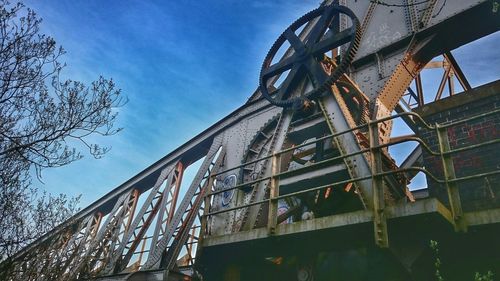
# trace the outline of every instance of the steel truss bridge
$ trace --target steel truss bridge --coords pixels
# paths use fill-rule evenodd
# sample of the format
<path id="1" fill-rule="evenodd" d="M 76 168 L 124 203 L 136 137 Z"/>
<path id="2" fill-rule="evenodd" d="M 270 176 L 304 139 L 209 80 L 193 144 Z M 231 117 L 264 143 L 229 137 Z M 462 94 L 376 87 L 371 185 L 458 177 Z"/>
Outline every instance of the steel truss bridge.
<path id="1" fill-rule="evenodd" d="M 434 262 L 426 244 L 429 240 L 442 240 L 442 253 L 448 251 L 450 263 L 468 269 L 467 265 L 486 265 L 498 270 L 500 243 L 494 242 L 500 230 L 500 207 L 495 198 L 500 195 L 499 149 L 500 145 L 500 81 L 472 89 L 451 50 L 500 30 L 500 10 L 498 1 L 447 0 L 338 1 L 325 2 L 290 25 L 271 47 L 263 63 L 258 88 L 244 105 L 110 192 L 0 265 L 1 270 L 10 272 L 12 280 L 297 280 L 430 280 L 434 273 L 427 263 Z M 443 75 L 436 93 L 424 92 L 421 74 L 429 68 L 442 68 Z M 391 156 L 391 148 L 410 141 L 415 147 L 405 152 L 406 159 L 398 165 Z M 427 189 L 412 191 L 407 186 L 418 173 L 426 174 Z M 403 136 L 391 135 L 394 120 L 402 120 L 414 133 Z M 196 162 L 199 167 L 194 178 L 185 178 L 184 171 Z M 458 269 L 454 280 L 473 280 Z M 455 80 L 465 92 L 456 95 Z M 191 183 L 181 191 L 182 181 Z"/>

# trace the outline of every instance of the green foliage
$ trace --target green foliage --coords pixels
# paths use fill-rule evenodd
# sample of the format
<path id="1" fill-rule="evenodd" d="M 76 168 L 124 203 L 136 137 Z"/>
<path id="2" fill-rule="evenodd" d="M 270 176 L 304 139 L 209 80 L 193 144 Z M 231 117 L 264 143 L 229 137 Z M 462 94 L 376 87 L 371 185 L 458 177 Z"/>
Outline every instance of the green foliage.
<path id="1" fill-rule="evenodd" d="M 440 270 L 441 268 L 441 261 L 439 255 L 439 253 L 438 242 L 434 240 L 430 240 L 430 247 L 433 251 L 435 256 L 435 260 L 434 264 L 435 268 L 435 272 L 436 280 L 440 281 L 444 281 L 444 279 L 442 275 Z"/>
<path id="2" fill-rule="evenodd" d="M 495 280 L 493 278 L 494 275 L 493 272 L 489 271 L 487 273 L 483 275 L 477 272 L 475 273 L 474 277 L 474 281 L 491 281 Z"/>
<path id="3" fill-rule="evenodd" d="M 435 261 L 434 263 L 436 280 L 440 281 L 444 281 L 444 279 L 441 273 L 441 262 L 439 254 L 439 247 L 438 242 L 434 240 L 430 240 L 430 245 L 429 245 L 435 256 Z M 494 275 L 492 271 L 487 271 L 486 274 L 482 274 L 478 272 L 475 273 L 474 277 L 474 281 L 494 281 L 493 277 Z"/>

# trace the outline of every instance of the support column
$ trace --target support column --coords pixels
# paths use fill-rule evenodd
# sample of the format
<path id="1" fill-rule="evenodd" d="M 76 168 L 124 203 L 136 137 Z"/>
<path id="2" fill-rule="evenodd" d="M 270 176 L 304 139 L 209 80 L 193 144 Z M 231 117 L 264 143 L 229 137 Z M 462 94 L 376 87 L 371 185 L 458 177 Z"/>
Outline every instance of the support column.
<path id="1" fill-rule="evenodd" d="M 279 196 L 279 176 L 275 176 L 280 173 L 281 155 L 277 153 L 273 155 L 272 160 L 271 174 L 270 191 L 269 209 L 268 216 L 268 224 L 267 226 L 269 235 L 273 235 L 275 232 L 277 221 L 278 213 L 277 215 L 278 207 L 278 199 L 275 198 Z"/>
<path id="2" fill-rule="evenodd" d="M 374 229 L 375 244 L 382 248 L 388 248 L 389 246 L 385 211 L 384 190 L 384 186 L 383 177 L 379 174 L 383 172 L 382 166 L 381 149 L 377 147 L 380 145 L 379 138 L 379 132 L 378 123 L 375 123 L 376 120 L 372 120 L 369 126 L 370 142 L 370 153 L 372 177 L 373 201 Z"/>
<path id="3" fill-rule="evenodd" d="M 443 167 L 444 177 L 446 187 L 450 206 L 454 222 L 455 231 L 467 232 L 467 227 L 466 223 L 464 219 L 459 191 L 457 184 L 450 180 L 456 179 L 456 176 L 454 168 L 453 160 L 450 154 L 450 146 L 448 137 L 447 128 L 443 128 L 436 124 L 436 127 L 439 145 L 441 158 Z"/>

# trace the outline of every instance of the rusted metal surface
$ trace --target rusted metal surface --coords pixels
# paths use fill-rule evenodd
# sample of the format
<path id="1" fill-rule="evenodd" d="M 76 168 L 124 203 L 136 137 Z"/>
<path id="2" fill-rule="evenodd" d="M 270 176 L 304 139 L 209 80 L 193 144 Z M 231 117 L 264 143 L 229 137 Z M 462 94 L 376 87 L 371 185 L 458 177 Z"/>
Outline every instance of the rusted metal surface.
<path id="1" fill-rule="evenodd" d="M 326 231 L 341 241 L 350 236 L 361 238 L 363 244 L 389 248 L 408 269 L 418 252 L 408 252 L 397 231 L 393 237 L 393 225 L 430 220 L 442 231 L 451 225 L 460 231 L 483 224 L 498 224 L 498 210 L 462 210 L 457 184 L 474 179 L 488 179 L 500 173 L 496 170 L 461 176 L 455 169 L 453 155 L 498 144 L 499 139 L 488 139 L 462 147 L 451 147 L 448 134 L 451 124 L 427 124 L 422 117 L 412 112 L 415 108 L 433 111 L 444 110 L 426 107 L 421 72 L 427 66 L 444 67 L 444 76 L 434 99 L 443 99 L 447 82 L 449 95 L 457 95 L 452 80 L 456 77 L 463 89 L 473 91 L 450 50 L 500 29 L 500 18 L 491 12 L 490 1 L 428 1 L 404 0 L 400 6 L 392 6 L 382 1 L 342 1 L 338 7 L 327 0 L 317 9 L 303 16 L 280 36 L 264 61 L 259 90 L 244 105 L 88 207 L 16 255 L 18 279 L 60 280 L 94 278 L 98 280 L 131 280 L 145 278 L 152 280 L 180 280 L 185 277 L 171 272 L 177 267 L 197 265 L 197 271 L 211 277 L 208 266 L 216 265 L 222 276 L 242 277 L 237 266 L 208 258 L 221 247 L 251 243 L 258 248 L 261 241 L 277 241 L 277 250 L 285 239 L 313 238 L 316 245 L 343 244 L 336 241 L 323 241 L 320 233 Z M 425 173 L 429 181 L 447 185 L 450 205 L 431 198 L 422 199 L 411 194 L 406 183 L 419 172 Z M 418 134 L 391 138 L 392 121 L 401 117 L 416 134 L 423 128 L 439 135 L 439 145 L 436 149 Z M 418 146 L 399 167 L 389 155 L 389 146 L 415 141 Z M 422 163 L 423 152 L 441 158 L 444 177 L 424 167 Z M 304 256 L 296 256 L 297 274 L 314 272 Z M 194 178 L 185 179 L 184 171 L 201 158 L 203 163 Z M 498 109 L 455 122 L 461 124 L 498 115 Z M 280 262 L 272 244 L 262 250 L 272 262 Z M 278 47 L 287 41 L 291 46 L 281 58 L 275 58 Z M 191 183 L 185 193 L 180 192 L 182 181 Z M 460 29 L 460 24 L 466 20 L 471 28 Z M 431 61 L 440 54 L 445 58 L 442 62 Z M 195 268 L 189 267 L 185 274 L 195 275 Z M 445 38 L 451 32 L 457 36 Z M 409 88 L 414 80 L 415 90 Z M 399 114 L 391 116 L 394 109 Z"/>

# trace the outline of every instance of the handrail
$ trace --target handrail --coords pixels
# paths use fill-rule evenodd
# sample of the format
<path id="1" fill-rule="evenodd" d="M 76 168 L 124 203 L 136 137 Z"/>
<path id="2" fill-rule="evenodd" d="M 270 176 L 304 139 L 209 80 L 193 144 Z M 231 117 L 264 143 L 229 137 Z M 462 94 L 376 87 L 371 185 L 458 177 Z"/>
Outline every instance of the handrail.
<path id="1" fill-rule="evenodd" d="M 423 127 L 429 130 L 433 130 L 446 128 L 487 116 L 497 113 L 500 113 L 500 109 L 488 112 L 450 123 L 441 125 L 436 123 L 434 126 L 430 125 L 418 114 L 414 112 L 405 112 L 382 118 L 368 121 L 368 122 L 338 133 L 330 134 L 305 143 L 281 150 L 273 154 L 269 154 L 254 160 L 246 162 L 213 174 L 214 177 L 228 172 L 234 170 L 253 164 L 272 158 L 276 154 L 283 154 L 297 149 L 303 147 L 331 138 L 337 137 L 347 133 L 355 131 L 364 128 L 366 128 L 371 125 L 391 120 L 405 116 L 412 116 L 417 118 L 422 123 Z M 441 155 L 441 153 L 433 151 L 422 141 L 418 138 L 415 137 L 414 140 L 417 141 L 424 146 L 429 153 L 435 156 Z M 382 148 L 387 146 L 387 144 L 383 144 Z M 380 147 L 376 145 L 375 149 Z M 452 153 L 451 151 L 446 153 L 448 154 Z M 464 149 L 462 149 L 456 152 L 461 151 Z M 396 142 L 391 144 L 397 144 Z M 354 155 L 349 155 L 348 157 Z"/>
<path id="2" fill-rule="evenodd" d="M 420 138 L 411 136 L 407 136 L 396 141 L 391 141 L 387 143 L 376 146 L 375 145 L 372 149 L 376 149 L 388 147 L 394 145 L 412 141 L 418 142 L 430 155 L 435 156 L 447 155 L 452 154 L 493 144 L 500 143 L 500 139 L 490 141 L 461 148 L 456 149 L 441 153 L 440 152 L 436 152 L 429 148 L 427 144 Z M 346 154 L 342 156 L 338 156 L 314 163 L 304 168 L 310 169 L 310 168 L 337 161 L 342 159 L 361 154 L 369 152 L 371 149 L 367 148 L 352 153 Z M 251 181 L 239 184 L 229 188 L 213 191 L 204 196 L 210 196 L 222 193 L 236 189 L 238 189 L 271 179 L 272 176 L 268 176 Z M 289 174 L 295 173 L 299 170 L 293 170 L 289 171 L 285 171 L 274 175 L 275 176 L 285 176 Z M 213 176 L 220 175 L 220 173 L 217 173 Z M 228 169 L 227 171 L 232 169 Z"/>
<path id="3" fill-rule="evenodd" d="M 227 188 L 210 192 L 205 196 L 208 198 L 218 194 L 252 185 L 264 181 L 274 178 L 278 178 L 299 172 L 303 169 L 309 169 L 357 155 L 372 152 L 375 150 L 388 147 L 399 144 L 413 141 L 419 143 L 429 155 L 442 157 L 461 152 L 493 144 L 500 143 L 500 139 L 488 141 L 459 148 L 451 149 L 444 151 L 438 146 L 439 151 L 435 151 L 420 138 L 413 136 L 405 136 L 382 144 L 368 147 L 355 152 L 326 159 L 296 170 L 285 171 Z M 206 217 L 250 207 L 261 204 L 268 203 L 272 200 L 278 200 L 324 189 L 328 187 L 332 187 L 369 179 L 376 177 L 404 173 L 412 171 L 422 172 L 431 180 L 439 184 L 447 184 L 460 182 L 492 175 L 500 174 L 500 170 L 484 173 L 449 179 L 444 178 L 439 178 L 427 170 L 420 167 L 410 167 L 371 174 L 367 176 L 352 178 L 345 180 L 298 191 L 262 200 L 210 212 L 204 215 Z M 441 130 L 477 119 L 498 113 L 500 113 L 500 109 L 480 114 L 454 122 L 443 124 L 430 125 L 418 114 L 414 112 L 405 112 L 375 120 L 371 120 L 364 124 L 349 129 L 345 131 L 327 135 L 305 143 L 284 149 L 280 151 L 262 157 L 224 170 L 210 175 L 213 177 L 265 160 L 275 157 L 302 147 L 308 146 L 324 140 L 337 137 L 347 133 L 372 126 L 376 124 L 405 116 L 410 116 L 420 122 L 423 128 L 430 130 L 436 130 L 436 134 Z"/>
<path id="4" fill-rule="evenodd" d="M 431 173 L 425 169 L 418 167 L 411 167 L 407 168 L 383 172 L 372 175 L 341 181 L 323 185 L 308 189 L 294 192 L 283 195 L 280 195 L 274 198 L 276 200 L 283 199 L 307 193 L 321 190 L 326 188 L 360 181 L 369 179 L 373 176 L 385 176 L 393 174 L 406 173 L 410 171 L 415 171 L 422 172 L 435 182 L 441 184 L 448 182 L 458 182 L 470 180 L 477 178 L 499 174 L 500 174 L 500 170 L 469 176 L 462 177 L 450 180 L 439 179 Z M 207 213 L 205 216 L 212 216 L 218 214 L 232 211 L 249 207 L 265 203 L 268 203 L 271 199 L 267 198 L 260 201 L 257 201 L 246 204 Z"/>

